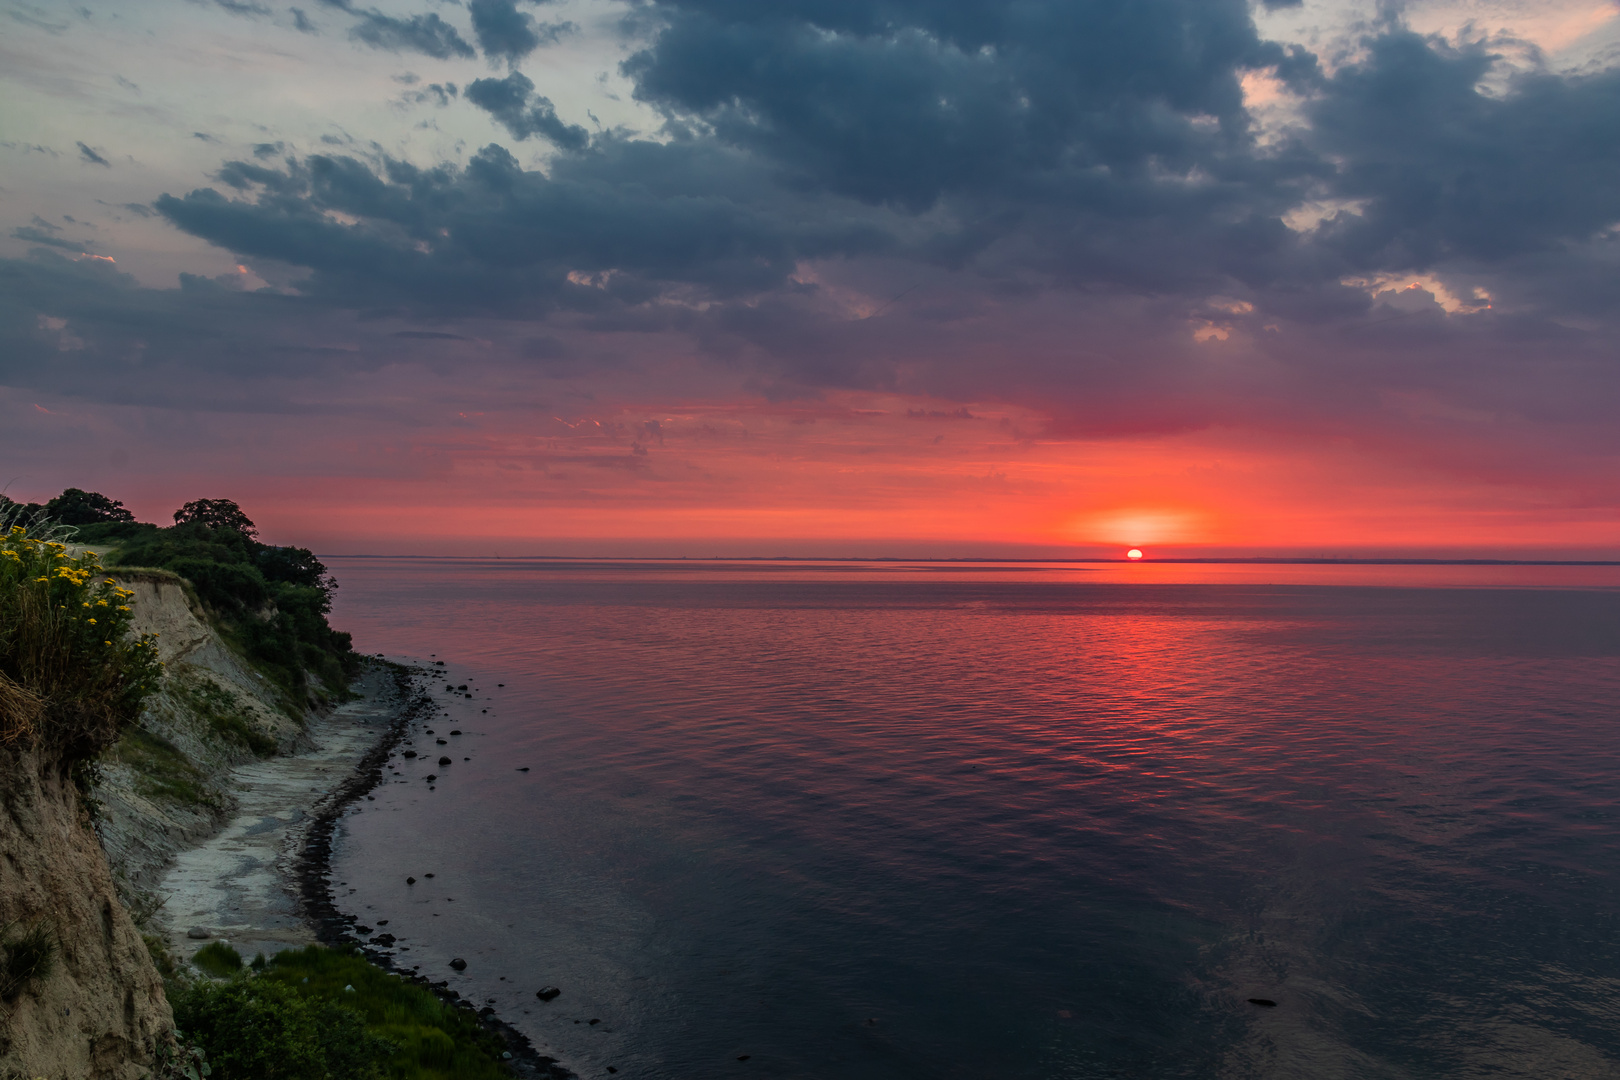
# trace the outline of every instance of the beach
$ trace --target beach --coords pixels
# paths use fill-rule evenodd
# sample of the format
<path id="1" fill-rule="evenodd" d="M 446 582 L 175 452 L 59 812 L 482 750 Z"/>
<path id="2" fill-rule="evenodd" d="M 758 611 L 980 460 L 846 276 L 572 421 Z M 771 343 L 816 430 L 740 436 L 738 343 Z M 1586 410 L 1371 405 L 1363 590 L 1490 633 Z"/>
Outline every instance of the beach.
<path id="1" fill-rule="evenodd" d="M 336 899 L 346 888 L 330 880 L 332 837 L 343 815 L 361 812 L 397 744 L 409 734 L 412 724 L 431 715 L 433 706 L 410 668 L 372 661 L 353 687 L 360 697 L 311 718 L 300 750 L 236 767 L 228 778 L 235 809 L 216 834 L 177 855 L 157 886 L 161 904 L 152 920 L 174 955 L 186 960 L 213 940 L 227 943 L 246 959 L 310 945 L 357 945 L 372 962 L 467 1008 L 457 992 L 420 974 L 395 967 L 392 952 L 356 932 L 357 919 L 339 912 Z M 574 1075 L 535 1050 L 528 1039 L 486 1008 L 479 1011 L 480 1022 L 504 1041 L 514 1075 L 562 1079 Z"/>

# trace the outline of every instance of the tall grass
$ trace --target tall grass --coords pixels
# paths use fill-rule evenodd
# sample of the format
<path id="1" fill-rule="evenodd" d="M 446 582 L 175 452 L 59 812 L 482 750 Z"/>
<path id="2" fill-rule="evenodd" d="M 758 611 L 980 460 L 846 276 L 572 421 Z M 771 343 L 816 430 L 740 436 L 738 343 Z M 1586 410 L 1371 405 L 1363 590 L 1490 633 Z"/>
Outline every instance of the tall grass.
<path id="1" fill-rule="evenodd" d="M 144 696 L 156 688 L 162 669 L 153 635 L 134 637 L 129 631 L 131 593 L 106 576 L 94 552 L 75 555 L 49 532 L 40 535 L 19 524 L 0 536 L 0 745 L 43 744 L 69 761 L 89 757 L 113 741 L 123 723 L 134 717 Z"/>

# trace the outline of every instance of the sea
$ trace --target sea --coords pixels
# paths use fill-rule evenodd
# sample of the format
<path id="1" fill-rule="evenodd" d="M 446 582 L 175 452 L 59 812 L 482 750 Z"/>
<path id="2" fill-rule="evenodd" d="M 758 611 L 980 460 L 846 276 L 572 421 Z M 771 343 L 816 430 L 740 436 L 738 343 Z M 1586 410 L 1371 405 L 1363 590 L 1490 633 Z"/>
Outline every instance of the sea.
<path id="1" fill-rule="evenodd" d="M 379 787 L 342 819 L 332 867 L 338 905 L 376 932 L 395 935 L 395 961 L 488 1006 L 583 1078 L 838 1078 L 844 1080 L 1159 1078 L 1620 1078 L 1620 567 L 1261 565 L 330 558 L 339 586 L 333 618 L 361 651 L 411 663 L 439 710 L 410 731 Z"/>

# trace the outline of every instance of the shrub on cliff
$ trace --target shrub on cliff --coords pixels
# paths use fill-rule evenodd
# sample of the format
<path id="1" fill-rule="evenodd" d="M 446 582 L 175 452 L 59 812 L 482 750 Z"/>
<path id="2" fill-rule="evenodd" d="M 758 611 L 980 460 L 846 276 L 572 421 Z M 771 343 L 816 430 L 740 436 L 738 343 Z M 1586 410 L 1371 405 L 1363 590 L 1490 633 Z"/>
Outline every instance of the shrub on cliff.
<path id="1" fill-rule="evenodd" d="M 123 724 L 137 714 L 142 698 L 155 688 L 162 670 L 152 636 L 135 637 L 129 631 L 131 593 L 106 576 L 95 554 L 71 555 L 64 544 L 16 525 L 0 537 L 0 744 L 42 743 L 69 760 L 86 759 L 114 740 Z"/>
<path id="2" fill-rule="evenodd" d="M 327 619 L 336 582 L 308 549 L 261 544 L 249 534 L 253 524 L 243 516 L 237 524 L 209 524 L 201 516 L 166 529 L 149 528 L 120 542 L 115 555 L 120 564 L 167 569 L 184 577 L 194 585 L 198 596 L 241 647 L 299 701 L 308 691 L 307 671 L 315 674 L 330 695 L 340 696 L 358 665 L 349 634 L 332 630 Z"/>

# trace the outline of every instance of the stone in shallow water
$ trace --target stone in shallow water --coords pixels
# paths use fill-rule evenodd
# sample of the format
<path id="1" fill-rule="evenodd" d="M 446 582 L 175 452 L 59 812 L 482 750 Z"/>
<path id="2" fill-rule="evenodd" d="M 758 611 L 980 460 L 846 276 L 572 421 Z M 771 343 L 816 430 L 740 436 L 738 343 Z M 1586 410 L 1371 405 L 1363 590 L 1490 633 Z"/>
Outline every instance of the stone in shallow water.
<path id="1" fill-rule="evenodd" d="M 213 936 L 208 929 L 198 926 L 194 926 L 187 931 L 187 937 L 193 939 L 207 939 Z"/>
<path id="2" fill-rule="evenodd" d="M 560 995 L 561 990 L 554 986 L 549 985 L 543 987 L 536 992 L 536 997 L 541 1000 L 549 1002 Z"/>
<path id="3" fill-rule="evenodd" d="M 447 765 L 452 763 L 452 759 L 447 756 L 442 756 L 437 763 L 442 766 Z"/>
<path id="4" fill-rule="evenodd" d="M 467 963 L 463 958 L 455 958 L 450 961 L 450 966 L 457 971 L 462 971 L 466 969 Z"/>

